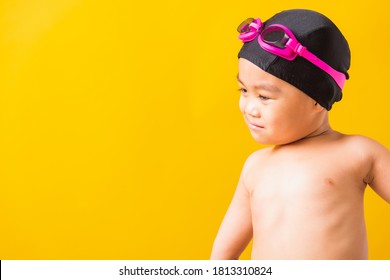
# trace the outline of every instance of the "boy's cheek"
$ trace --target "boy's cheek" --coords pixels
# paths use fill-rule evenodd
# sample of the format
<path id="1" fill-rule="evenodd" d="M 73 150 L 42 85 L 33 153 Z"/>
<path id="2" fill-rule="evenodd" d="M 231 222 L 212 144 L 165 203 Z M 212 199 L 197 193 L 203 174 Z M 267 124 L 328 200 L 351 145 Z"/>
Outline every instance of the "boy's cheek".
<path id="1" fill-rule="evenodd" d="M 244 111 L 245 106 L 244 105 L 244 101 L 242 97 L 240 97 L 239 104 L 239 108 L 242 114 L 243 113 L 244 115 L 245 109 Z"/>

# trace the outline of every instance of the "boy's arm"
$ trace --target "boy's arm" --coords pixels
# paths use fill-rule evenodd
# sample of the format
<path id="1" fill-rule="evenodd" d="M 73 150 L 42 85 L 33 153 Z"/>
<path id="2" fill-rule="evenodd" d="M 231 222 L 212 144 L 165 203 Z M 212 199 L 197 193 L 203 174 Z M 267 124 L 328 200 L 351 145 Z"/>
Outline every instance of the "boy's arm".
<path id="1" fill-rule="evenodd" d="M 243 182 L 242 174 L 238 184 L 238 185 L 231 203 L 220 227 L 214 243 L 210 259 L 238 259 L 248 244 L 252 237 L 252 227 L 249 194 Z"/>
<path id="2" fill-rule="evenodd" d="M 386 201 L 390 204 L 390 151 L 386 148 L 377 142 L 373 142 L 370 148 L 372 152 L 373 157 L 371 170 L 369 174 L 367 182 L 374 191 Z"/>

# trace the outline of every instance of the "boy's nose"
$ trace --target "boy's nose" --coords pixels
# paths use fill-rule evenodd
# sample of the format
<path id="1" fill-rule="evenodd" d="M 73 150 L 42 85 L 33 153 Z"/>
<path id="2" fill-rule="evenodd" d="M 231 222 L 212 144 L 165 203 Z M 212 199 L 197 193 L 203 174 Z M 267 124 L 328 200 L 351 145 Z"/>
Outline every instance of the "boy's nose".
<path id="1" fill-rule="evenodd" d="M 260 111 L 258 107 L 258 104 L 255 104 L 258 102 L 252 101 L 248 101 L 246 105 L 246 113 L 252 117 L 253 117 L 257 118 L 261 116 Z"/>

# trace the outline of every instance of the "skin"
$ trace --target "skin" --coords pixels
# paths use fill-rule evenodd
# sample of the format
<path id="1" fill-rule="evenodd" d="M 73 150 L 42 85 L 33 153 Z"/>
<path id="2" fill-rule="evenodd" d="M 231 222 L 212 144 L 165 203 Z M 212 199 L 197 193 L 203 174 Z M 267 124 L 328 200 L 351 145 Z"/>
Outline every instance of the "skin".
<path id="1" fill-rule="evenodd" d="M 237 259 L 253 238 L 252 259 L 367 259 L 367 239 L 363 205 L 364 192 L 367 184 L 385 200 L 390 203 L 390 154 L 387 149 L 375 141 L 363 136 L 342 134 L 331 129 L 328 119 L 328 112 L 308 96 L 293 86 L 267 73 L 242 57 L 239 61 L 239 73 L 238 78 L 241 91 L 239 107 L 254 139 L 259 143 L 274 145 L 255 152 L 247 160 L 244 166 L 233 198 L 218 232 L 212 250 L 211 259 Z"/>

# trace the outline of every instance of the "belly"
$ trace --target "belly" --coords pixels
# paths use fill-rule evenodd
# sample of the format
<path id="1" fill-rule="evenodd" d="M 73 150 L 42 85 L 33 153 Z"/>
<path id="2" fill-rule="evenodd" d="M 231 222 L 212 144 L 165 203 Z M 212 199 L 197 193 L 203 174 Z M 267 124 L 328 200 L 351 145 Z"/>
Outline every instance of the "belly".
<path id="1" fill-rule="evenodd" d="M 318 221 L 318 219 L 323 219 L 323 217 L 313 218 L 315 217 L 299 219 L 298 217 L 294 220 L 302 220 L 298 224 L 289 222 L 281 221 L 278 226 L 270 227 L 266 228 L 258 225 L 258 223 L 254 225 L 254 235 L 252 251 L 252 259 L 296 259 L 300 260 L 311 259 L 367 259 L 367 241 L 364 223 L 344 225 L 340 225 L 338 228 L 333 225 L 329 225 L 328 221 Z"/>
<path id="2" fill-rule="evenodd" d="M 253 192 L 251 199 L 253 226 L 253 238 L 252 259 L 367 259 L 367 241 L 363 207 L 363 195 L 364 191 L 355 186 L 345 186 L 335 185 L 331 182 L 325 182 L 319 185 L 298 184 L 273 185 L 271 189 L 257 190 Z"/>

